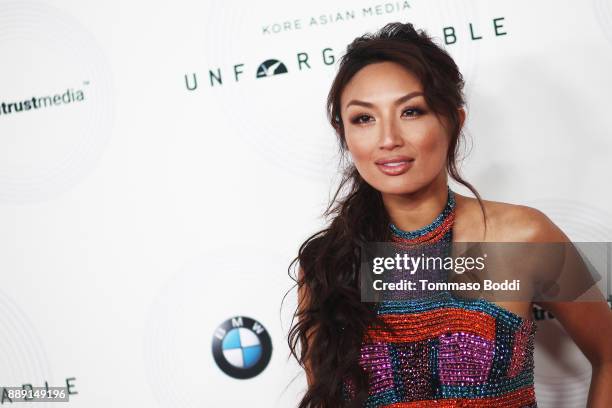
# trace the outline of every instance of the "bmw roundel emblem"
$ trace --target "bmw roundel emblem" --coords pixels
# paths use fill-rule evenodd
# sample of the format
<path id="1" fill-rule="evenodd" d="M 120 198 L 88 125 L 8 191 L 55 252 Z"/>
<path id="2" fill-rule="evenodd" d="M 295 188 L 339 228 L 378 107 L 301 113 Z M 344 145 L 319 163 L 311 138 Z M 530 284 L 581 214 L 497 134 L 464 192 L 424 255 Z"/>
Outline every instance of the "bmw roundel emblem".
<path id="1" fill-rule="evenodd" d="M 218 366 L 225 374 L 238 379 L 248 379 L 256 376 L 262 372 L 268 364 L 271 357 L 272 349 L 271 338 L 263 325 L 252 318 L 241 316 L 237 316 L 227 320 L 217 327 L 213 337 L 212 350 L 215 361 Z"/>

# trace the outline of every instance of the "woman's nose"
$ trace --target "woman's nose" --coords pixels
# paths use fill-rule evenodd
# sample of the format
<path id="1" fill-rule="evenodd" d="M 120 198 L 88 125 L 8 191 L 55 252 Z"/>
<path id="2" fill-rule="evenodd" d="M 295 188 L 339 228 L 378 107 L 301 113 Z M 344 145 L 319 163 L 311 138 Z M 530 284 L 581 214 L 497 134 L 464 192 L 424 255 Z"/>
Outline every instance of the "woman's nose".
<path id="1" fill-rule="evenodd" d="M 385 120 L 380 128 L 381 133 L 380 137 L 379 146 L 382 149 L 392 149 L 403 145 L 403 139 L 402 139 L 399 127 L 395 120 Z"/>

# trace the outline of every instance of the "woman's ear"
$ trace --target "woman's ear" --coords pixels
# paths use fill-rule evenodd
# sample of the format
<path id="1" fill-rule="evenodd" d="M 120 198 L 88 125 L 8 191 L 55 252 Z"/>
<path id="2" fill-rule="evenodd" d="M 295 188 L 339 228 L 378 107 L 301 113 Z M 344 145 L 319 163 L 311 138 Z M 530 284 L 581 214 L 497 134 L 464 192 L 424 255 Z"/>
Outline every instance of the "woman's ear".
<path id="1" fill-rule="evenodd" d="M 466 118 L 466 112 L 464 108 L 462 107 L 458 109 L 459 117 L 459 121 L 460 129 L 463 128 L 464 123 Z"/>

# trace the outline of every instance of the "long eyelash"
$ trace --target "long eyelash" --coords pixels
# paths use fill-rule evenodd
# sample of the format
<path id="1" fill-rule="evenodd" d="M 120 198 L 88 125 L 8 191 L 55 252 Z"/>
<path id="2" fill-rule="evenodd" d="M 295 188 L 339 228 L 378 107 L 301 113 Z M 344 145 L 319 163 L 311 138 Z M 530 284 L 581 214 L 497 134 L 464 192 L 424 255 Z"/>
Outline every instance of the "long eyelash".
<path id="1" fill-rule="evenodd" d="M 420 115 L 424 113 L 424 111 L 423 110 L 419 108 L 413 107 L 414 108 L 409 108 L 405 109 L 402 113 L 404 113 L 408 111 L 413 111 L 417 113 L 417 115 Z"/>
<path id="2" fill-rule="evenodd" d="M 355 124 L 359 124 L 364 122 L 360 122 L 360 119 L 364 117 L 371 117 L 370 115 L 364 114 L 359 114 L 351 119 L 351 123 Z"/>

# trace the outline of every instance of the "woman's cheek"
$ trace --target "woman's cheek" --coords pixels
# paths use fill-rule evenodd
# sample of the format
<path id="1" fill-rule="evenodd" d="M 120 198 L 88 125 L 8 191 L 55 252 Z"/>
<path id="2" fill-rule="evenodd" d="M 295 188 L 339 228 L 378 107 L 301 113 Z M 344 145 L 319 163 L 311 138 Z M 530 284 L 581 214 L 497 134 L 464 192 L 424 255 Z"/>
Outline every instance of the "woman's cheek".
<path id="1" fill-rule="evenodd" d="M 357 156 L 353 155 L 354 163 L 359 173 L 366 179 L 370 179 L 374 174 L 374 170 L 370 164 L 369 154 L 358 155 Z"/>
<path id="2" fill-rule="evenodd" d="M 363 164 L 369 160 L 373 150 L 371 145 L 365 137 L 360 138 L 347 138 L 347 146 L 355 164 Z"/>
<path id="3" fill-rule="evenodd" d="M 446 155 L 446 151 L 448 142 L 443 134 L 437 133 L 433 133 L 435 134 L 430 134 L 422 138 L 421 141 L 419 151 L 420 149 L 422 155 L 427 157 L 427 161 L 434 163 L 439 163 L 441 158 L 444 158 Z"/>

